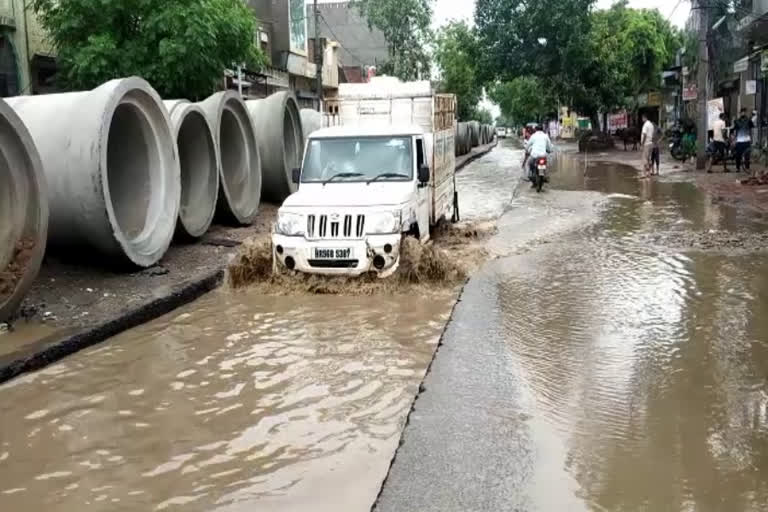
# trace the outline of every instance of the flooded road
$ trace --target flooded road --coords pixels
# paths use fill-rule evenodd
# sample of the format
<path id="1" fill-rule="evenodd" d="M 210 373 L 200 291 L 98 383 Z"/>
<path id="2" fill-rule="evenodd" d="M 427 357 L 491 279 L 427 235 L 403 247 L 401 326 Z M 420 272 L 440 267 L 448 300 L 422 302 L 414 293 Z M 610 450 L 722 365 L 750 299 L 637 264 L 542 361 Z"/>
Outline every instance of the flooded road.
<path id="1" fill-rule="evenodd" d="M 454 290 L 371 296 L 270 296 L 222 291 L 49 367 L 0 386 L 0 510 L 95 511 L 128 510 L 241 511 L 368 511 L 388 477 L 375 509 L 382 511 L 763 511 L 768 503 L 768 264 L 764 219 L 718 204 L 688 182 L 669 176 L 649 183 L 636 180 L 634 171 L 621 165 L 588 163 L 565 156 L 558 159 L 551 185 L 539 196 L 523 184 L 518 195 L 520 152 L 508 144 L 469 166 L 457 176 L 464 220 L 498 219 L 498 233 L 489 243 L 491 260 L 470 280 L 457 306 L 405 431 L 391 472 L 386 476 L 411 407 L 456 299 Z"/>
<path id="2" fill-rule="evenodd" d="M 385 476 L 409 408 L 432 355 L 453 302 L 453 293 L 443 293 L 428 297 L 390 298 L 303 297 L 301 301 L 222 292 L 213 294 L 169 316 L 116 337 L 99 348 L 80 353 L 42 371 L 19 378 L 0 387 L 0 510 L 201 510 L 275 510 L 369 510 Z"/>
<path id="3" fill-rule="evenodd" d="M 448 288 L 427 293 L 421 287 L 417 294 L 365 297 L 319 296 L 279 297 L 247 292 L 218 291 L 167 316 L 109 340 L 102 345 L 0 386 L 0 510 L 93 511 L 139 510 L 230 511 L 275 510 L 306 511 L 370 511 L 399 442 L 405 420 L 459 292 Z M 499 168 L 512 173 L 511 161 L 520 158 L 514 151 L 497 151 L 462 171 L 460 188 L 467 193 L 463 215 L 466 220 L 498 217 L 511 199 L 516 181 L 508 178 L 505 193 L 498 193 Z M 495 192 L 494 201 L 475 200 Z"/>
<path id="4" fill-rule="evenodd" d="M 636 171 L 617 165 L 590 165 L 585 175 L 582 161 L 561 159 L 550 190 L 540 196 L 525 190 L 503 217 L 495 244 L 503 257 L 490 263 L 467 285 L 406 429 L 402 445 L 376 508 L 382 512 L 409 510 L 430 511 L 490 510 L 507 511 L 756 511 L 768 508 L 768 267 L 763 220 L 717 204 L 690 184 L 667 178 L 644 183 L 635 178 Z M 693 244 L 713 236 L 714 244 Z"/>

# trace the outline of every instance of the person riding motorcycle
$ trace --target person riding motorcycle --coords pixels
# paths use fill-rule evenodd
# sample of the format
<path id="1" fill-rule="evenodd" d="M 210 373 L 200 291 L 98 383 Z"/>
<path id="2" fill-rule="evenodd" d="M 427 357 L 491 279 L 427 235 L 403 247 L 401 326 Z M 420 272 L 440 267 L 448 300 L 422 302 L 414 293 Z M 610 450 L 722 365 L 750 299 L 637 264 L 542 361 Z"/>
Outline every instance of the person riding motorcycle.
<path id="1" fill-rule="evenodd" d="M 534 134 L 525 142 L 525 157 L 523 161 L 523 168 L 527 160 L 529 162 L 528 177 L 531 182 L 535 184 L 533 177 L 535 173 L 535 166 L 538 158 L 546 158 L 552 151 L 552 144 L 550 138 L 543 130 L 542 125 L 536 125 Z"/>

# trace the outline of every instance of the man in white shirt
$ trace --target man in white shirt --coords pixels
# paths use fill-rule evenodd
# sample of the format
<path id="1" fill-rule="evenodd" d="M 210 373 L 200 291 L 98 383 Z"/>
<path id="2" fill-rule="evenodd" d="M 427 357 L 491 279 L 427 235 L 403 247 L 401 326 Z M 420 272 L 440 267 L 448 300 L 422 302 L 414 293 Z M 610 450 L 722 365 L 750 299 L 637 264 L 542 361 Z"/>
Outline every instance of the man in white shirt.
<path id="1" fill-rule="evenodd" d="M 721 158 L 725 173 L 729 172 L 727 165 L 727 147 L 725 135 L 726 129 L 725 114 L 721 113 L 713 125 L 713 150 L 709 157 L 709 163 L 707 172 L 712 173 L 711 168 L 715 155 L 717 155 Z"/>
<path id="2" fill-rule="evenodd" d="M 537 158 L 547 157 L 547 156 L 552 150 L 552 144 L 548 135 L 543 131 L 541 126 L 537 125 L 534 134 L 527 140 L 525 146 L 526 154 L 523 166 L 530 157 L 529 172 L 529 179 L 533 172 L 533 168 L 536 163 Z"/>
<path id="3" fill-rule="evenodd" d="M 644 174 L 643 178 L 649 177 L 651 166 L 651 160 L 653 145 L 654 127 L 653 123 L 649 120 L 647 115 L 643 113 L 642 117 L 643 123 L 641 137 L 642 156 L 644 167 Z"/>

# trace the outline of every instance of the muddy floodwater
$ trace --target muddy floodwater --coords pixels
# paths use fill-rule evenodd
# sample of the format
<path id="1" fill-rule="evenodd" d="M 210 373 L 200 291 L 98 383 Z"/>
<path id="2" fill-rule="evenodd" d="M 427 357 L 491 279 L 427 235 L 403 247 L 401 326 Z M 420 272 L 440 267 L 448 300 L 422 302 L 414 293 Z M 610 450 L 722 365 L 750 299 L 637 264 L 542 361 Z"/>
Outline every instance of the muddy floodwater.
<path id="1" fill-rule="evenodd" d="M 549 189 L 540 196 L 526 187 L 501 218 L 496 245 L 502 257 L 486 265 L 467 285 L 406 429 L 403 443 L 376 508 L 377 512 L 486 510 L 503 511 L 768 511 L 768 257 L 763 219 L 719 204 L 678 175 L 642 182 L 631 167 L 584 163 L 580 159 L 560 157 Z"/>
<path id="2" fill-rule="evenodd" d="M 486 243 L 491 258 L 471 277 L 444 333 L 458 290 L 450 288 L 368 296 L 276 296 L 221 290 L 169 315 L 39 371 L 0 385 L 0 511 L 38 510 L 70 512 L 128 510 L 354 512 L 394 512 L 543 511 L 754 512 L 768 510 L 768 256 L 765 218 L 717 202 L 680 174 L 641 182 L 632 168 L 564 155 L 552 160 L 552 181 L 541 195 L 520 184 L 520 151 L 508 141 L 457 176 L 464 220 L 497 221 L 497 234 Z"/>
<path id="3" fill-rule="evenodd" d="M 221 292 L 213 294 L 169 316 L 116 337 L 100 347 L 76 355 L 46 369 L 0 386 L 0 510 L 80 511 L 85 510 L 254 510 L 329 510 L 368 510 L 374 500 L 397 445 L 404 419 L 435 348 L 455 297 L 451 292 L 426 297 L 390 298 L 303 297 L 300 303 L 290 299 Z"/>

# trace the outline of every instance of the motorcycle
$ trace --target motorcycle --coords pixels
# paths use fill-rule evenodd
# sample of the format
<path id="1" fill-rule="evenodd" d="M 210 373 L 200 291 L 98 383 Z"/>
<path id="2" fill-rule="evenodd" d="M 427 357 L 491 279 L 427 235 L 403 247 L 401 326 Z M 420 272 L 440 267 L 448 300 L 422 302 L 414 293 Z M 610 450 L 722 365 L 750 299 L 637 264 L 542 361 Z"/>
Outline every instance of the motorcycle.
<path id="1" fill-rule="evenodd" d="M 543 185 L 548 180 L 547 173 L 547 157 L 539 157 L 534 159 L 530 174 L 530 179 L 538 194 L 542 191 Z"/>

